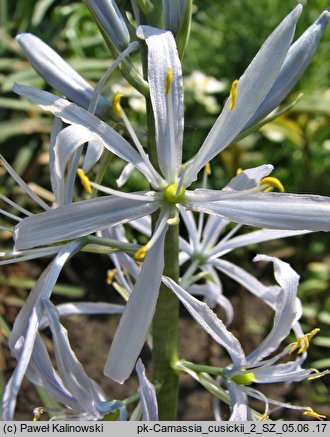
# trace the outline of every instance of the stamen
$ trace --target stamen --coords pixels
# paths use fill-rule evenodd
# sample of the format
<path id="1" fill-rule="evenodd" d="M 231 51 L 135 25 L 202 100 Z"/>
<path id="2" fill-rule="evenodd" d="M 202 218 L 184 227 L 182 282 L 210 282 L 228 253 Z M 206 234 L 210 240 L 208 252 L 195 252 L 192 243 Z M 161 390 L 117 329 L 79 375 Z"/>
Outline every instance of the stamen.
<path id="1" fill-rule="evenodd" d="M 114 278 L 117 272 L 117 270 L 115 267 L 114 269 L 108 270 L 107 273 L 107 279 L 106 281 L 108 285 L 112 285 Z"/>
<path id="2" fill-rule="evenodd" d="M 1 214 L 7 217 L 16 221 L 22 221 L 23 219 L 2 209 L 0 209 L 0 214 Z"/>
<path id="3" fill-rule="evenodd" d="M 122 95 L 123 94 L 117 93 L 114 98 L 113 103 L 113 108 L 114 112 L 118 118 L 122 119 L 122 110 L 120 102 L 121 100 Z"/>
<path id="4" fill-rule="evenodd" d="M 314 380 L 322 377 L 329 374 L 330 372 L 330 370 L 328 369 L 321 372 L 319 370 L 312 368 L 314 369 L 309 369 L 314 372 L 316 373 L 307 378 L 308 381 L 312 381 Z"/>
<path id="5" fill-rule="evenodd" d="M 132 139 L 136 148 L 149 170 L 151 175 L 153 176 L 159 187 L 161 187 L 165 185 L 164 181 L 152 165 L 147 154 L 146 153 L 139 139 L 134 130 L 134 129 L 124 111 L 120 105 L 120 101 L 121 95 L 117 94 L 113 102 L 113 106 L 114 112 L 118 111 L 120 115 L 128 132 Z"/>
<path id="6" fill-rule="evenodd" d="M 242 168 L 238 168 L 236 171 L 236 175 L 238 175 L 242 173 L 243 169 Z"/>
<path id="7" fill-rule="evenodd" d="M 313 418 L 314 418 L 318 420 L 323 421 L 323 420 L 327 418 L 326 417 L 325 415 L 320 415 L 322 414 L 317 413 L 311 409 L 302 413 L 305 415 Z"/>
<path id="8" fill-rule="evenodd" d="M 152 192 L 148 192 L 145 194 L 139 194 L 129 193 L 117 190 L 107 187 L 101 185 L 94 182 L 90 181 L 90 185 L 94 188 L 95 188 L 104 193 L 128 199 L 143 201 L 143 202 L 148 201 L 154 201 L 159 199 L 160 195 L 157 193 Z"/>
<path id="9" fill-rule="evenodd" d="M 85 175 L 84 171 L 80 168 L 78 169 L 77 170 L 77 175 L 79 176 L 80 180 L 81 183 L 86 192 L 90 194 L 92 193 L 92 190 L 89 178 Z"/>
<path id="10" fill-rule="evenodd" d="M 33 413 L 33 421 L 39 421 L 42 415 L 46 412 L 44 408 L 40 407 L 36 407 L 38 408 L 34 408 Z"/>
<path id="11" fill-rule="evenodd" d="M 310 342 L 314 336 L 318 334 L 320 332 L 320 328 L 317 328 L 313 329 L 310 333 L 306 334 L 306 337 L 308 337 L 308 341 Z"/>
<path id="12" fill-rule="evenodd" d="M 289 352 L 290 356 L 295 350 L 299 349 L 297 353 L 299 355 L 306 351 L 308 348 L 312 339 L 320 330 L 319 328 L 316 328 L 307 334 L 298 338 L 297 342 L 294 343 Z"/>
<path id="13" fill-rule="evenodd" d="M 140 261 L 144 259 L 149 248 L 148 244 L 146 244 L 146 245 L 137 250 L 135 254 L 134 255 L 134 259 Z"/>
<path id="14" fill-rule="evenodd" d="M 211 166 L 209 162 L 205 165 L 205 169 L 206 173 L 208 176 L 211 175 Z"/>
<path id="15" fill-rule="evenodd" d="M 238 91 L 237 89 L 238 85 L 238 80 L 234 80 L 231 86 L 230 93 L 230 104 L 229 108 L 231 111 L 235 109 L 237 99 Z"/>
<path id="16" fill-rule="evenodd" d="M 124 59 L 133 51 L 138 47 L 138 42 L 134 40 L 134 42 L 129 44 L 129 45 L 117 58 L 99 81 L 96 86 L 88 108 L 88 111 L 94 114 L 96 110 L 99 98 L 101 94 L 102 89 L 108 79 L 113 72 Z"/>
<path id="17" fill-rule="evenodd" d="M 20 177 L 10 165 L 4 158 L 0 153 L 0 161 L 5 168 L 6 170 L 21 188 L 37 203 L 44 209 L 47 210 L 51 208 L 38 196 L 32 190 Z"/>
<path id="18" fill-rule="evenodd" d="M 260 186 L 268 185 L 268 187 L 263 191 L 268 192 L 273 191 L 274 188 L 276 188 L 281 192 L 285 192 L 284 187 L 280 181 L 279 179 L 272 177 L 266 177 L 262 179 L 260 183 Z"/>
<path id="19" fill-rule="evenodd" d="M 12 201 L 4 195 L 0 194 L 0 199 L 2 200 L 19 211 L 28 216 L 34 215 L 33 214 L 24 208 Z"/>
<path id="20" fill-rule="evenodd" d="M 159 223 L 152 236 L 148 243 L 142 247 L 138 250 L 137 251 L 134 256 L 135 260 L 140 261 L 146 256 L 148 250 L 150 250 L 157 241 L 164 229 L 164 228 L 168 226 L 168 221 L 170 213 L 170 209 L 166 209 L 161 215 L 157 223 Z"/>
<path id="21" fill-rule="evenodd" d="M 169 92 L 171 87 L 171 84 L 173 80 L 173 72 L 171 68 L 168 68 L 167 74 L 166 77 L 165 94 L 166 95 L 168 95 Z"/>

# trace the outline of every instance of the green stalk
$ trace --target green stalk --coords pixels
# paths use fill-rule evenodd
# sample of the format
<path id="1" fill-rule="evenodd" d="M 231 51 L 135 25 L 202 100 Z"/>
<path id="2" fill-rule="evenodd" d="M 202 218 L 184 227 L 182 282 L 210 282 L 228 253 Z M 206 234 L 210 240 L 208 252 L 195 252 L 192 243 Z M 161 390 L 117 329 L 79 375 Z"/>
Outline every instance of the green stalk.
<path id="1" fill-rule="evenodd" d="M 157 394 L 160 420 L 176 420 L 178 389 L 178 373 L 173 369 L 178 359 L 178 337 L 179 305 L 178 300 L 174 294 L 168 290 L 166 286 L 162 284 L 161 286 L 152 328 L 153 348 L 152 352 L 153 368 L 153 375 L 154 381 L 159 387 Z M 166 235 L 164 255 L 165 263 L 164 274 L 177 281 L 179 276 L 178 249 L 178 235 L 179 237 L 178 225 L 171 225 Z"/>

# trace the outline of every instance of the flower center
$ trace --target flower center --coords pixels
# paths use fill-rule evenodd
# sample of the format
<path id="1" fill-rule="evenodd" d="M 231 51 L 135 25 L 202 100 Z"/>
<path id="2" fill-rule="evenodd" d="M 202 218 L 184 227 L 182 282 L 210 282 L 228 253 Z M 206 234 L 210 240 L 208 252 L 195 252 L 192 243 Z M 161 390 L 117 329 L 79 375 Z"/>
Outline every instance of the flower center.
<path id="1" fill-rule="evenodd" d="M 185 190 L 183 186 L 177 194 L 178 185 L 177 183 L 174 183 L 167 186 L 164 191 L 164 197 L 170 204 L 174 204 L 181 203 L 184 198 L 185 194 Z"/>
<path id="2" fill-rule="evenodd" d="M 233 376 L 231 379 L 234 382 L 239 385 L 247 386 L 253 384 L 251 383 L 255 382 L 255 375 L 251 372 L 249 373 L 247 373 Z"/>

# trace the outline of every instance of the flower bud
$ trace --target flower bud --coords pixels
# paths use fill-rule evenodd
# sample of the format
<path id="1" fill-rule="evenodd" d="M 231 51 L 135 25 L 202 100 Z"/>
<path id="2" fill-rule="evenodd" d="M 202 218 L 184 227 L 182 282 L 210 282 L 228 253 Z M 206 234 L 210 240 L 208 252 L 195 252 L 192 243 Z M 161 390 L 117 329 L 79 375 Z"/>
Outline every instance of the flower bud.
<path id="1" fill-rule="evenodd" d="M 130 41 L 130 35 L 124 19 L 115 1 L 113 0 L 83 0 L 93 16 L 106 42 L 120 51 L 126 48 Z"/>

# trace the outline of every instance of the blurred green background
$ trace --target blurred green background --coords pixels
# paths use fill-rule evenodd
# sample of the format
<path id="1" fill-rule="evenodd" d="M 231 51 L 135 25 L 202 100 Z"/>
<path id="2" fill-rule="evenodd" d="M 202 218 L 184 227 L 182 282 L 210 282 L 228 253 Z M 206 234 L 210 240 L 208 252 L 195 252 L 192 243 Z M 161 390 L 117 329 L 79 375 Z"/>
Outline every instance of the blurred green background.
<path id="1" fill-rule="evenodd" d="M 10 91 L 14 82 L 49 89 L 32 69 L 13 38 L 18 32 L 30 32 L 36 34 L 62 55 L 81 75 L 94 84 L 111 63 L 111 57 L 97 28 L 82 2 L 46 0 L 33 1 L 27 0 L 0 0 L 0 151 L 26 181 L 49 190 L 49 176 L 47 168 L 47 153 L 52 119 L 28 101 L 20 99 Z M 220 111 L 232 81 L 240 76 L 269 33 L 298 2 L 293 0 L 282 1 L 266 0 L 195 0 L 190 41 L 183 59 L 186 104 L 184 157 L 188 160 L 199 147 Z M 287 101 L 293 101 L 301 91 L 303 96 L 291 111 L 238 143 L 232 145 L 212 161 L 211 185 L 215 188 L 222 188 L 239 168 L 246 168 L 270 162 L 275 166 L 273 175 L 281 180 L 288 192 L 329 195 L 330 153 L 330 107 L 329 64 L 330 30 L 328 29 L 323 37 L 315 59 Z M 321 332 L 310 351 L 309 364 L 319 369 L 330 368 L 330 297 L 329 292 L 330 274 L 329 235 L 315 234 L 239 250 L 230 256 L 232 260 L 251 270 L 251 260 L 255 253 L 266 253 L 279 256 L 291 263 L 301 276 L 300 296 L 304 307 L 303 326 L 307 331 L 320 326 Z M 111 99 L 117 83 L 127 91 L 127 111 L 131 120 L 136 123 L 143 138 L 144 114 L 139 108 L 139 99 L 120 77 L 115 75 L 104 93 Z M 5 346 L 11 317 L 7 317 L 9 308 L 21 306 L 22 300 L 11 288 L 11 293 L 0 294 L 0 343 Z M 330 5 L 326 0 L 305 0 L 303 12 L 298 24 L 296 38 Z M 312 401 L 324 405 L 329 404 L 330 398 L 325 379 L 314 382 L 307 394 Z M 0 193 L 12 197 L 29 207 L 13 182 L 0 167 Z M 123 166 L 122 162 L 113 160 L 105 182 L 113 185 Z M 145 181 L 135 172 L 126 189 L 138 189 L 144 187 Z M 3 269 L 0 275 L 0 287 L 8 286 L 8 271 Z M 247 329 L 252 333 L 261 329 L 252 320 Z M 3 232 L 1 238 L 3 247 L 9 247 L 8 235 Z M 0 350 L 0 364 L 3 371 L 6 367 L 4 354 Z M 32 286 L 26 282 L 15 285 L 28 289 Z M 9 275 L 14 286 L 15 276 Z M 70 297 L 70 288 L 65 289 Z"/>

